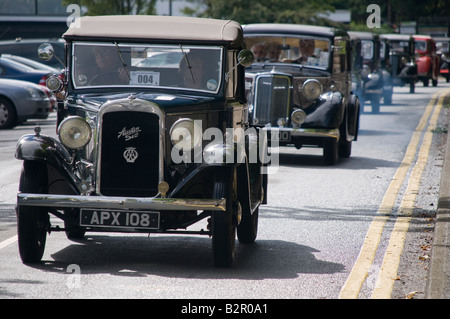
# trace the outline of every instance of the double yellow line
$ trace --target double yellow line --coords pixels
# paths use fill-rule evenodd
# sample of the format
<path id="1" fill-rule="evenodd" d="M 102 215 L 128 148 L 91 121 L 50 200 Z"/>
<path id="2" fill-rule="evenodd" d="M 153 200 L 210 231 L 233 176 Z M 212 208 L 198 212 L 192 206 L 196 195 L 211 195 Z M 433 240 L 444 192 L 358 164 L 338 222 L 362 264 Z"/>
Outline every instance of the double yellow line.
<path id="1" fill-rule="evenodd" d="M 414 132 L 403 159 L 388 188 L 377 213 L 370 226 L 358 258 L 355 263 L 346 282 L 340 292 L 339 299 L 357 299 L 374 260 L 386 222 L 391 216 L 399 190 L 405 179 L 407 173 L 413 163 L 417 148 L 423 135 L 422 143 L 409 179 L 407 189 L 402 200 L 384 257 L 380 273 L 371 297 L 375 299 L 389 299 L 391 295 L 404 245 L 405 237 L 409 227 L 416 196 L 419 190 L 421 176 L 427 161 L 433 135 L 432 131 L 435 127 L 442 108 L 443 100 L 450 90 L 441 90 L 434 94 Z M 427 130 L 424 131 L 428 122 Z M 434 112 L 430 118 L 433 108 Z"/>

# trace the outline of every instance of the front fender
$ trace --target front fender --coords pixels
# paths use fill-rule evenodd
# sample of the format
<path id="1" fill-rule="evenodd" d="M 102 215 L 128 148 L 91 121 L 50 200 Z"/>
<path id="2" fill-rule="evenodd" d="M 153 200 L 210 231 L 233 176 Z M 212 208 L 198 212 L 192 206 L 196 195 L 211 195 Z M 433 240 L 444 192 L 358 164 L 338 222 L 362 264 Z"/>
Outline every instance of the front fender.
<path id="1" fill-rule="evenodd" d="M 342 123 L 344 111 L 343 102 L 343 95 L 339 92 L 328 92 L 321 95 L 321 97 L 311 106 L 304 110 L 307 115 L 306 120 L 301 127 L 308 128 L 316 127 L 333 128 L 338 128 L 341 123 Z"/>
<path id="2" fill-rule="evenodd" d="M 28 134 L 23 136 L 18 140 L 16 148 L 15 157 L 20 160 L 38 161 L 52 166 L 70 182 L 76 188 L 78 177 L 73 173 L 72 162 L 72 158 L 69 153 L 58 141 L 51 137 L 48 136 Z"/>
<path id="3" fill-rule="evenodd" d="M 428 74 L 431 70 L 432 63 L 431 58 L 427 56 L 422 56 L 424 57 L 420 57 L 416 62 L 417 66 L 417 72 L 422 75 L 424 74 Z"/>

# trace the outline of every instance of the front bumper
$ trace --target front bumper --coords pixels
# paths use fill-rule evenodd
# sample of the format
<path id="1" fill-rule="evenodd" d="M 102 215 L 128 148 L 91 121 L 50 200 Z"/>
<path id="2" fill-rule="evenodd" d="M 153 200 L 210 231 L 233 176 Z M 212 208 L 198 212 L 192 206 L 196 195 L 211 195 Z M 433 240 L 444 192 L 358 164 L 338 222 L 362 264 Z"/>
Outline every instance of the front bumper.
<path id="1" fill-rule="evenodd" d="M 334 138 L 338 140 L 340 138 L 340 134 L 339 129 L 325 129 L 303 128 L 276 127 L 278 128 L 266 128 L 270 137 L 271 141 L 277 140 L 280 142 L 289 142 L 293 140 L 298 139 L 309 137 L 320 138 Z"/>
<path id="2" fill-rule="evenodd" d="M 159 211 L 172 210 L 170 211 L 185 210 L 193 210 L 226 211 L 226 199 L 185 199 L 163 198 L 120 197 L 68 195 L 40 194 L 20 193 L 17 196 L 17 204 L 25 206 L 33 206 L 50 207 L 58 209 L 71 208 L 114 209 L 152 210 Z"/>

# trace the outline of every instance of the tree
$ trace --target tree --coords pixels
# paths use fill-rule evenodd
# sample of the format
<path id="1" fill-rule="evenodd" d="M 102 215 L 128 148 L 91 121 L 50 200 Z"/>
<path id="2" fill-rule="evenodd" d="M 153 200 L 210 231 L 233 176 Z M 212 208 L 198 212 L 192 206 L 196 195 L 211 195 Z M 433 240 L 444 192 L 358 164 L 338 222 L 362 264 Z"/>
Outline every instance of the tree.
<path id="1" fill-rule="evenodd" d="M 256 23 L 303 23 L 327 25 L 331 22 L 326 19 L 318 17 L 318 13 L 328 10 L 334 10 L 333 3 L 337 0 L 319 0 L 315 1 L 303 0 L 260 0 L 256 1 L 240 0 L 189 0 L 192 2 L 203 4 L 202 9 L 194 10 L 186 9 L 183 13 L 200 17 L 223 19 L 231 19 L 240 22 L 241 24 Z"/>
<path id="2" fill-rule="evenodd" d="M 86 9 L 85 15 L 118 15 L 141 14 L 156 14 L 155 4 L 157 0 L 64 0 L 64 5 L 77 4 Z"/>

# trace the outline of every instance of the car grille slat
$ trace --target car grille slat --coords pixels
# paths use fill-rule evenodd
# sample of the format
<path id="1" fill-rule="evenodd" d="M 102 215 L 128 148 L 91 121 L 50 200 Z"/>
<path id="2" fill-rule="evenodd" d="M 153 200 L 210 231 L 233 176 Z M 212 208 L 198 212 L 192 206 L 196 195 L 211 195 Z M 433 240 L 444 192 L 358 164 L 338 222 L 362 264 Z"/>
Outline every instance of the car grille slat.
<path id="1" fill-rule="evenodd" d="M 159 179 L 159 138 L 160 134 L 159 123 L 159 117 L 157 114 L 145 112 L 110 112 L 103 115 L 101 128 L 102 132 L 100 167 L 100 191 L 102 195 L 109 196 L 119 196 L 152 197 L 158 195 L 157 187 Z"/>

